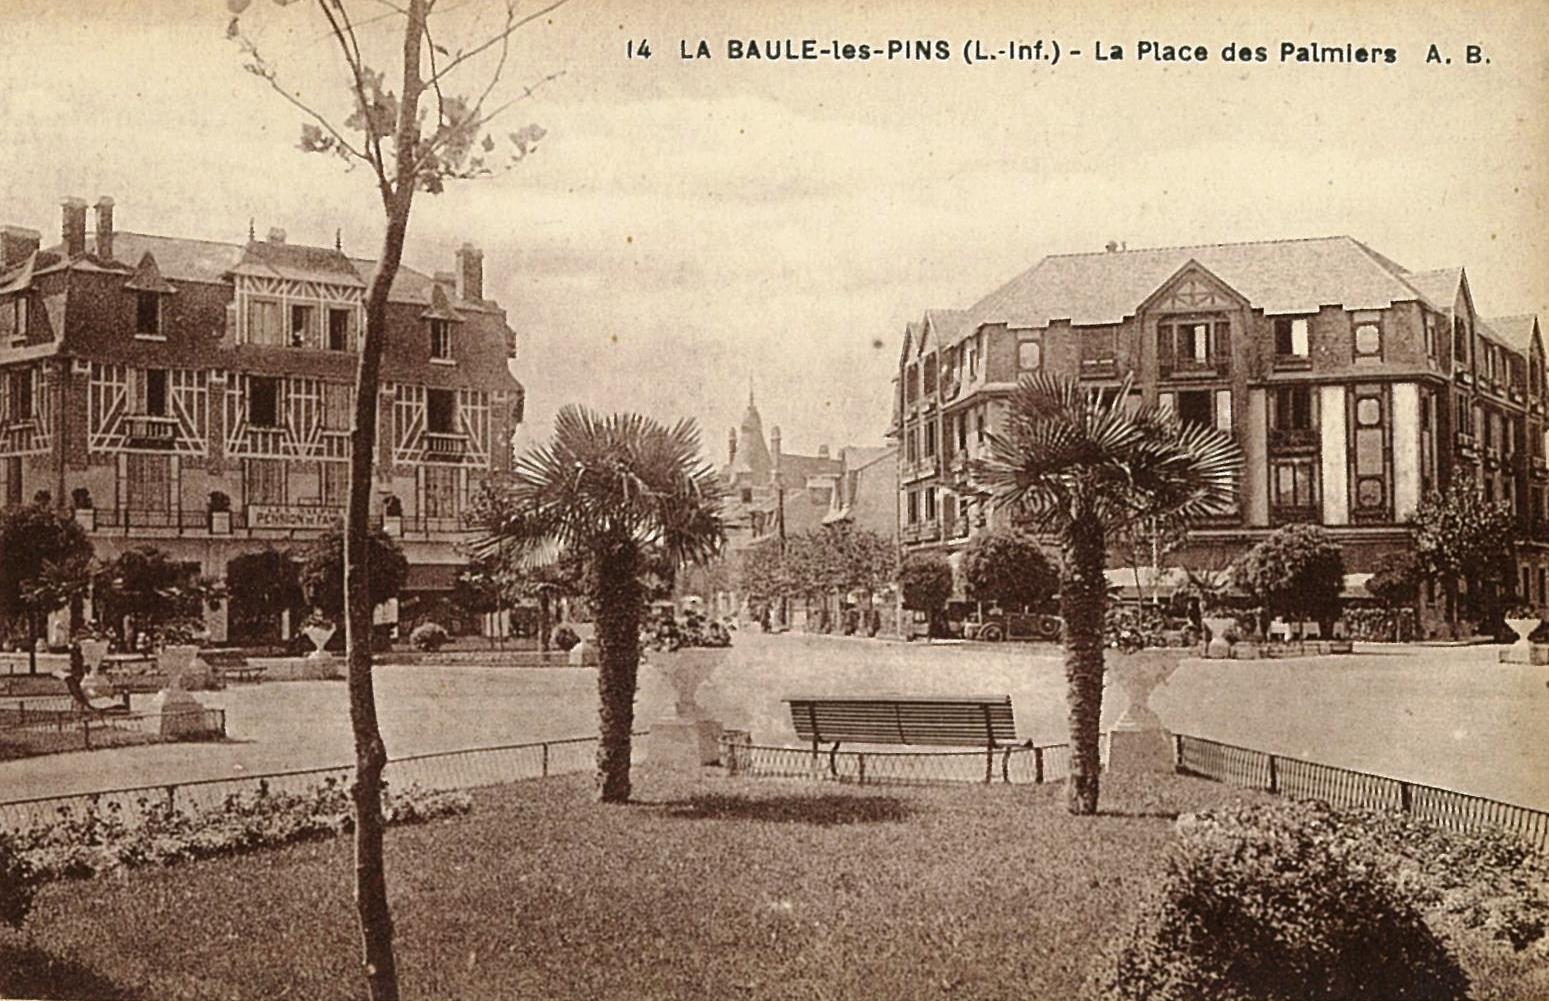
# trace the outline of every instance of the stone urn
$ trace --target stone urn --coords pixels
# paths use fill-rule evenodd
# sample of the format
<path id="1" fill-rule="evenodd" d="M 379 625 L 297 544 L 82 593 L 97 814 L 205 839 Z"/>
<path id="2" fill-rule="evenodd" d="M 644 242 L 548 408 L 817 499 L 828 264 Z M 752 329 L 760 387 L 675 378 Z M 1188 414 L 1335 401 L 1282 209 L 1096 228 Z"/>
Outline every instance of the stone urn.
<path id="1" fill-rule="evenodd" d="M 335 633 L 337 628 L 334 624 L 314 622 L 303 627 L 303 633 L 314 646 L 314 650 L 308 655 L 308 659 L 317 660 L 332 658 L 332 654 L 325 650 L 326 645 L 331 639 Z"/>
<path id="2" fill-rule="evenodd" d="M 1236 628 L 1236 617 L 1220 615 L 1206 615 L 1202 621 L 1210 636 L 1205 655 L 1210 658 L 1230 658 L 1232 644 L 1226 639 L 1227 631 Z"/>
<path id="3" fill-rule="evenodd" d="M 1533 662 L 1533 654 L 1532 645 L 1528 637 L 1539 625 L 1541 620 L 1537 617 L 1508 617 L 1504 621 L 1517 637 L 1516 641 L 1500 654 L 1500 660 L 1504 662 L 1529 664 Z"/>
<path id="4" fill-rule="evenodd" d="M 200 647 L 193 645 L 166 645 L 159 650 L 157 656 L 157 667 L 159 672 L 165 676 L 165 688 L 186 691 L 211 687 L 211 672 L 209 666 L 198 656 Z"/>
<path id="5" fill-rule="evenodd" d="M 211 729 L 207 722 L 204 705 L 186 690 L 186 684 L 197 676 L 204 663 L 198 659 L 198 646 L 169 645 L 162 648 L 158 656 L 158 666 L 167 678 L 166 686 L 151 699 L 151 713 L 159 717 L 162 739 L 187 739 L 205 736 Z"/>
<path id="6" fill-rule="evenodd" d="M 701 766 L 718 763 L 722 725 L 711 718 L 697 700 L 698 689 L 712 676 L 723 660 L 726 652 L 725 648 L 709 649 L 688 648 L 677 651 L 655 653 L 648 663 L 665 677 L 673 690 L 674 700 L 671 713 L 653 724 L 645 740 L 646 760 L 658 768 L 697 772 Z"/>
<path id="7" fill-rule="evenodd" d="M 90 696 L 112 693 L 112 681 L 102 673 L 102 666 L 105 661 L 110 645 L 106 640 L 96 639 L 85 639 L 78 642 L 81 652 L 83 665 L 87 673 L 82 680 L 82 689 Z"/>
<path id="8" fill-rule="evenodd" d="M 1152 693 L 1167 681 L 1177 669 L 1184 652 L 1179 649 L 1145 649 L 1130 653 L 1105 651 L 1106 667 L 1124 691 L 1127 701 L 1125 709 L 1109 734 L 1109 769 L 1115 771 L 1173 771 L 1174 765 L 1171 737 L 1148 702 Z"/>

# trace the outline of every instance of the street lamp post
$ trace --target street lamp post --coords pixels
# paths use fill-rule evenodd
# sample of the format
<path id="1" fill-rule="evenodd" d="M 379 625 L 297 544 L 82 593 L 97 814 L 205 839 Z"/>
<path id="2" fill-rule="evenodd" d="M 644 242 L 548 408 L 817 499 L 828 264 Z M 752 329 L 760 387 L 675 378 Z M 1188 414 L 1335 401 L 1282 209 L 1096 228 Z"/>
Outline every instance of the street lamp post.
<path id="1" fill-rule="evenodd" d="M 786 532 L 783 475 L 780 471 L 776 470 L 774 474 L 774 482 L 777 498 L 777 532 L 779 552 L 782 562 L 786 554 Z M 780 600 L 780 622 L 783 627 L 789 628 L 789 617 L 788 596 L 782 593 Z"/>

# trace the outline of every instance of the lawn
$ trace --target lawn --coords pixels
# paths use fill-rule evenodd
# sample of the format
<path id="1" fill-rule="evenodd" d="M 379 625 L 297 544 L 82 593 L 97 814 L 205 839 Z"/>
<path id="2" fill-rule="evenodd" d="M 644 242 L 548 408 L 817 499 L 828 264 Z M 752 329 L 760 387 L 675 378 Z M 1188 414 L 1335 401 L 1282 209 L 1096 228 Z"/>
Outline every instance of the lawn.
<path id="1" fill-rule="evenodd" d="M 403 987 L 408 997 L 527 998 L 1069 998 L 1085 976 L 1087 956 L 1118 926 L 1159 864 L 1174 815 L 1245 797 L 1228 787 L 1170 776 L 1105 779 L 1103 815 L 1082 819 L 1064 813 L 1062 786 L 887 790 L 718 778 L 699 782 L 642 775 L 630 807 L 592 803 L 588 777 L 577 776 L 480 790 L 471 815 L 389 831 L 387 846 Z M 0 932 L 0 994 L 31 997 L 218 998 L 363 996 L 350 887 L 349 841 L 342 838 L 259 854 L 45 887 L 23 936 Z"/>

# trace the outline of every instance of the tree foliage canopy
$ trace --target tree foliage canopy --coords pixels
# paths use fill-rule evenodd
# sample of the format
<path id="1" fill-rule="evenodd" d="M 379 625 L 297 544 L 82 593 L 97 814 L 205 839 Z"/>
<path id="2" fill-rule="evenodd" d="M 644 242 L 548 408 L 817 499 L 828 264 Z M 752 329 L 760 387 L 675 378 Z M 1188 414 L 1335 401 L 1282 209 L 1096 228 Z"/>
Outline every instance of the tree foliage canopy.
<path id="1" fill-rule="evenodd" d="M 899 573 L 899 584 L 904 607 L 914 611 L 921 611 L 935 615 L 944 608 L 951 596 L 953 587 L 953 570 L 946 557 L 936 551 L 910 553 L 903 561 Z"/>
<path id="2" fill-rule="evenodd" d="M 1508 502 L 1487 500 L 1477 484 L 1457 476 L 1444 494 L 1434 494 L 1422 500 L 1412 520 L 1416 556 L 1424 575 L 1454 579 L 1461 577 L 1477 581 L 1512 580 L 1513 539 L 1515 528 Z"/>
<path id="3" fill-rule="evenodd" d="M 1034 536 L 1013 528 L 1000 528 L 976 536 L 965 550 L 962 567 L 969 596 L 975 600 L 995 603 L 1007 610 L 1042 605 L 1058 590 L 1058 572 Z"/>
<path id="4" fill-rule="evenodd" d="M 321 615 L 338 622 L 344 612 L 344 534 L 340 526 L 336 525 L 301 551 L 300 583 L 307 601 Z M 408 561 L 398 543 L 381 529 L 377 528 L 371 531 L 368 538 L 370 595 L 372 605 L 376 606 L 398 596 L 408 576 Z"/>
<path id="5" fill-rule="evenodd" d="M 8 617 L 49 612 L 64 605 L 69 598 L 53 588 L 44 589 L 37 586 L 62 576 L 79 578 L 93 554 L 93 547 L 81 526 L 64 513 L 46 505 L 34 503 L 7 508 L 0 512 L 0 611 Z"/>
<path id="6" fill-rule="evenodd" d="M 1234 575 L 1237 586 L 1273 614 L 1284 614 L 1299 620 L 1327 621 L 1337 617 L 1345 570 L 1342 549 L 1321 526 L 1307 524 L 1295 524 L 1282 527 L 1247 552 L 1237 565 Z"/>

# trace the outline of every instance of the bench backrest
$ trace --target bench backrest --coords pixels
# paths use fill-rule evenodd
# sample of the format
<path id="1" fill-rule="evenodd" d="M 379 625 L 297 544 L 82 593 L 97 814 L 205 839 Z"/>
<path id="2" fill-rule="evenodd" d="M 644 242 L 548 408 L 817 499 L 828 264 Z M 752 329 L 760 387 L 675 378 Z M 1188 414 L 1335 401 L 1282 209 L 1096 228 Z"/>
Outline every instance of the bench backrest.
<path id="1" fill-rule="evenodd" d="M 801 739 L 818 743 L 850 742 L 975 747 L 1014 743 L 1016 736 L 1011 697 L 823 697 L 787 697 L 795 730 Z"/>

